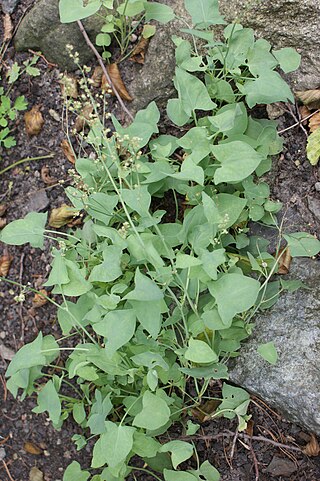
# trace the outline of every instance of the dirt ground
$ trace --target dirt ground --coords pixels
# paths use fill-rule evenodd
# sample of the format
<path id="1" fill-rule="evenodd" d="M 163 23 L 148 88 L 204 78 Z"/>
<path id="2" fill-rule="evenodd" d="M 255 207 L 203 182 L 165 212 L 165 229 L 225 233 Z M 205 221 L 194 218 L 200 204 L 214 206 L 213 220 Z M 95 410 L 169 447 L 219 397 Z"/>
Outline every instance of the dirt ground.
<path id="1" fill-rule="evenodd" d="M 48 66 L 44 60 L 40 60 L 37 66 L 41 69 L 41 76 L 33 78 L 24 77 L 14 86 L 13 95 L 25 95 L 29 103 L 29 108 L 39 104 L 46 124 L 38 136 L 28 137 L 23 126 L 23 115 L 19 116 L 16 126 L 17 146 L 10 150 L 1 152 L 0 170 L 23 158 L 45 156 L 52 154 L 52 158 L 26 162 L 0 176 L 0 203 L 8 207 L 5 216 L 8 222 L 21 217 L 32 210 L 49 211 L 65 202 L 63 187 L 70 183 L 68 171 L 73 166 L 64 156 L 60 145 L 65 136 L 62 119 L 63 108 L 58 70 Z M 300 451 L 309 442 L 311 433 L 306 432 L 298 426 L 288 422 L 257 398 L 253 397 L 249 411 L 252 416 L 251 432 L 253 439 L 238 436 L 235 423 L 224 420 L 217 420 L 203 424 L 196 444 L 201 462 L 207 459 L 220 471 L 222 481 L 286 480 L 295 481 L 318 481 L 320 477 L 320 457 L 307 457 Z M 90 456 L 89 447 L 77 453 L 71 439 L 72 435 L 80 431 L 69 419 L 60 431 L 54 431 L 45 414 L 37 415 L 31 412 L 36 403 L 34 396 L 21 402 L 13 398 L 6 390 L 5 373 L 11 351 L 5 353 L 2 346 L 0 354 L 0 481 L 27 481 L 30 470 L 35 465 L 43 472 L 45 481 L 62 481 L 64 468 L 73 460 L 78 460 L 84 469 L 90 467 Z M 319 169 L 310 166 L 305 156 L 305 134 L 301 128 L 297 127 L 284 132 L 285 145 L 283 153 L 275 162 L 272 174 L 274 179 L 273 196 L 285 203 L 286 226 L 290 229 L 304 228 L 312 233 L 320 232 L 320 218 L 319 195 L 315 187 L 319 179 Z M 24 343 L 32 340 L 40 330 L 58 337 L 60 333 L 54 309 L 50 304 L 33 310 L 31 294 L 23 305 L 17 304 L 13 298 L 20 290 L 5 283 L 0 283 L 0 345 L 16 352 Z M 47 276 L 50 264 L 50 247 L 47 243 L 43 251 L 26 246 L 8 248 L 13 259 L 9 274 L 9 278 L 23 284 L 28 282 L 40 289 Z M 285 129 L 296 122 L 293 116 L 298 114 L 294 106 L 279 119 L 279 129 Z M 41 170 L 46 164 L 49 168 L 50 175 L 57 180 L 51 187 L 42 180 Z M 11 46 L 7 53 L 7 61 L 26 59 L 28 54 L 16 54 Z M 15 22 L 20 18 L 28 2 L 22 2 L 13 17 Z M 135 472 L 136 479 L 147 481 L 151 478 L 140 472 Z M 0 244 L 0 257 L 7 248 Z"/>

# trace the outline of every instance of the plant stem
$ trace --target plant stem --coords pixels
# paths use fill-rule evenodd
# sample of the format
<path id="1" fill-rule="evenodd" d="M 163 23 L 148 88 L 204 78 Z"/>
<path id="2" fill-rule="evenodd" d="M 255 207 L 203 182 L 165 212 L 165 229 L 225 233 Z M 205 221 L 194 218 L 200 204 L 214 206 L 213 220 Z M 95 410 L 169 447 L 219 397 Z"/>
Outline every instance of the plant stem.
<path id="1" fill-rule="evenodd" d="M 52 158 L 56 155 L 53 153 L 43 156 L 31 157 L 29 157 L 21 159 L 8 166 L 2 170 L 0 171 L 0 175 L 4 174 L 4 173 L 13 168 L 25 162 L 29 162 L 34 161 L 51 158 Z"/>

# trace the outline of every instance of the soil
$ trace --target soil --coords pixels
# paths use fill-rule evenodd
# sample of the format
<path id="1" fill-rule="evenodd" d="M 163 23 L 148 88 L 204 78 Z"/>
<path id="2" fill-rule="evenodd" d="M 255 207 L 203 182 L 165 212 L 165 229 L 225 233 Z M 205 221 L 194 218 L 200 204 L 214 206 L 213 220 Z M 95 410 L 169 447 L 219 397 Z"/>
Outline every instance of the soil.
<path id="1" fill-rule="evenodd" d="M 54 308 L 49 304 L 34 309 L 31 295 L 27 295 L 26 303 L 18 304 L 13 299 L 20 289 L 6 283 L 0 283 L 0 344 L 1 348 L 0 355 L 0 481 L 26 481 L 31 468 L 36 465 L 43 473 L 45 481 L 61 481 L 65 468 L 73 460 L 79 461 L 84 469 L 90 467 L 90 450 L 76 451 L 71 438 L 79 429 L 68 419 L 60 431 L 54 431 L 45 414 L 33 415 L 32 410 L 36 403 L 33 396 L 22 401 L 14 399 L 6 390 L 5 372 L 10 354 L 3 352 L 3 345 L 15 352 L 25 343 L 33 340 L 39 331 L 59 337 L 59 329 Z M 25 162 L 3 174 L 0 179 L 0 203 L 8 207 L 5 216 L 8 222 L 22 217 L 32 210 L 47 211 L 66 202 L 63 187 L 70 183 L 69 169 L 73 167 L 63 154 L 60 144 L 65 137 L 59 71 L 40 59 L 37 66 L 41 69 L 41 75 L 34 78 L 23 77 L 14 85 L 13 96 L 25 95 L 29 103 L 29 109 L 34 105 L 40 105 L 45 122 L 45 126 L 38 136 L 28 137 L 23 124 L 23 114 L 14 125 L 17 144 L 13 149 L 2 152 L 0 170 L 21 159 L 45 156 L 53 154 L 52 158 Z M 311 439 L 311 435 L 298 426 L 288 422 L 254 396 L 249 409 L 252 419 L 248 435 L 261 436 L 262 440 L 244 438 L 237 434 L 236 422 L 219 420 L 203 423 L 196 444 L 200 461 L 209 460 L 220 472 L 222 481 L 286 480 L 295 481 L 316 481 L 320 479 L 320 457 L 308 457 L 300 451 Z M 306 137 L 300 126 L 284 132 L 284 152 L 275 160 L 272 176 L 274 180 L 272 195 L 284 202 L 285 224 L 288 229 L 303 229 L 313 233 L 320 232 L 320 210 L 315 185 L 319 180 L 319 169 L 310 165 L 305 156 Z M 8 252 L 13 258 L 9 274 L 10 279 L 23 284 L 30 282 L 35 288 L 40 288 L 46 279 L 50 264 L 50 247 L 47 242 L 43 251 L 28 246 L 9 247 Z M 286 129 L 295 122 L 293 115 L 297 115 L 296 109 L 292 107 L 293 113 L 287 113 L 279 118 L 279 129 Z M 12 46 L 8 48 L 5 59 L 7 64 L 15 60 L 22 61 L 30 54 L 16 54 Z M 32 1 L 22 1 L 12 17 L 15 25 Z M 58 180 L 51 186 L 45 184 L 41 175 L 41 168 L 47 165 L 51 176 Z M 154 479 L 138 470 L 135 479 L 146 481 Z M 7 247 L 0 245 L 0 256 L 6 252 Z M 272 442 L 287 446 L 275 446 Z"/>

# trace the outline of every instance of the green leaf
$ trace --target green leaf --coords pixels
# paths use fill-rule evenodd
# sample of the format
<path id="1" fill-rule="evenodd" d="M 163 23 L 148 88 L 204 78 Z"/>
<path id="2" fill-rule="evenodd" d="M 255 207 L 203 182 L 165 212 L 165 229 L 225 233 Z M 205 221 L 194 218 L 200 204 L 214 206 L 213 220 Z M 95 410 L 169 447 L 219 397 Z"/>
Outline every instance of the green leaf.
<path id="1" fill-rule="evenodd" d="M 219 4 L 218 0 L 197 0 L 196 2 L 193 0 L 185 0 L 185 7 L 191 16 L 193 25 L 197 26 L 204 29 L 211 25 L 225 24 L 226 23 L 222 17 L 219 12 Z"/>
<path id="2" fill-rule="evenodd" d="M 216 280 L 218 275 L 218 267 L 226 262 L 225 249 L 217 249 L 211 252 L 203 250 L 200 256 L 203 266 L 204 271 L 208 274 L 211 279 Z"/>
<path id="3" fill-rule="evenodd" d="M 190 117 L 193 111 L 197 109 L 206 111 L 211 110 L 215 107 L 215 104 L 213 103 L 203 82 L 196 77 L 186 72 L 182 68 L 177 67 L 175 73 L 175 86 L 178 91 L 183 111 Z"/>
<path id="4" fill-rule="evenodd" d="M 320 157 L 320 128 L 318 128 L 308 136 L 306 151 L 307 153 L 307 157 L 311 165 L 317 165 L 318 162 Z"/>
<path id="5" fill-rule="evenodd" d="M 117 11 L 122 15 L 129 17 L 135 16 L 143 12 L 144 8 L 144 2 L 139 0 L 135 1 L 136 0 L 129 0 L 129 2 L 125 1 L 123 1 L 121 5 L 117 8 Z"/>
<path id="6" fill-rule="evenodd" d="M 46 359 L 44 353 L 42 353 L 43 340 L 43 336 L 41 332 L 40 332 L 36 339 L 30 343 L 25 345 L 16 353 L 14 357 L 10 363 L 8 368 L 6 372 L 6 376 L 9 377 L 13 375 L 20 370 L 33 367 L 34 366 L 42 366 L 46 363 Z"/>
<path id="7" fill-rule="evenodd" d="M 28 105 L 28 103 L 25 98 L 24 96 L 18 96 L 14 103 L 14 108 L 19 111 L 22 111 L 26 109 Z"/>
<path id="8" fill-rule="evenodd" d="M 139 215 L 144 216 L 148 214 L 151 202 L 151 197 L 148 191 L 148 187 L 145 185 L 141 186 L 138 186 L 134 189 L 123 189 L 121 192 L 124 202 L 133 210 L 139 213 Z"/>
<path id="9" fill-rule="evenodd" d="M 277 363 L 278 357 L 277 351 L 273 342 L 269 342 L 264 344 L 260 344 L 257 349 L 257 351 L 261 356 L 264 359 L 271 364 L 274 365 Z"/>
<path id="10" fill-rule="evenodd" d="M 161 314 L 166 306 L 162 299 L 161 300 L 143 301 L 130 300 L 130 303 L 136 315 L 142 326 L 153 338 L 157 337 L 160 331 L 161 327 L 161 321 L 162 319 Z"/>
<path id="11" fill-rule="evenodd" d="M 273 54 L 278 61 L 280 65 L 280 68 L 286 73 L 288 73 L 296 70 L 300 66 L 301 56 L 295 49 L 291 48 L 282 48 L 280 49 L 275 51 L 274 49 L 272 52 Z"/>
<path id="12" fill-rule="evenodd" d="M 174 12 L 171 7 L 168 6 L 157 2 L 144 2 L 145 14 L 146 21 L 155 20 L 161 23 L 167 23 L 175 18 L 175 16 Z"/>
<path id="13" fill-rule="evenodd" d="M 212 281 L 209 285 L 210 292 L 214 297 L 217 303 L 218 311 L 224 324 L 229 324 L 235 315 L 249 310 L 256 302 L 260 288 L 260 283 L 255 279 L 236 273 L 228 273 L 223 275 L 216 281 Z"/>
<path id="14" fill-rule="evenodd" d="M 218 356 L 211 348 L 207 343 L 203 341 L 190 338 L 187 349 L 185 353 L 185 358 L 195 363 L 207 364 L 217 362 L 218 360 Z"/>
<path id="15" fill-rule="evenodd" d="M 244 389 L 232 386 L 225 383 L 224 382 L 222 390 L 223 401 L 219 406 L 218 411 L 228 410 L 222 415 L 227 418 L 232 419 L 237 415 L 244 415 L 250 402 L 250 397 L 248 393 Z"/>
<path id="16" fill-rule="evenodd" d="M 70 260 L 65 259 L 65 265 L 67 269 L 67 273 L 69 280 L 69 282 L 60 286 L 56 286 L 53 292 L 58 294 L 62 293 L 66 296 L 80 296 L 88 292 L 92 288 L 92 284 L 85 279 L 86 272 L 82 269 L 80 269 L 76 263 Z"/>
<path id="17" fill-rule="evenodd" d="M 138 267 L 135 274 L 135 288 L 124 297 L 124 299 L 142 301 L 160 301 L 163 297 L 163 293 L 154 281 L 140 272 Z"/>
<path id="18" fill-rule="evenodd" d="M 288 246 L 290 250 L 291 257 L 312 257 L 318 254 L 320 250 L 320 241 L 309 233 L 301 232 L 285 235 L 284 236 L 285 240 L 288 242 Z"/>
<path id="19" fill-rule="evenodd" d="M 38 406 L 31 410 L 36 413 L 42 413 L 47 411 L 51 420 L 54 425 L 58 425 L 60 419 L 61 411 L 61 405 L 60 401 L 59 396 L 54 385 L 53 381 L 49 380 L 46 384 L 40 391 L 37 398 Z"/>
<path id="20" fill-rule="evenodd" d="M 176 257 L 176 268 L 181 269 L 188 268 L 200 265 L 202 265 L 202 260 L 193 256 L 186 254 L 182 253 L 178 253 Z"/>
<path id="21" fill-rule="evenodd" d="M 207 460 L 201 464 L 200 469 L 201 474 L 206 478 L 206 481 L 219 481 L 220 479 L 220 475 L 217 469 L 211 465 L 209 461 Z"/>
<path id="22" fill-rule="evenodd" d="M 85 420 L 86 416 L 86 412 L 84 408 L 83 402 L 78 402 L 73 405 L 72 414 L 74 419 L 76 423 L 80 424 Z"/>
<path id="23" fill-rule="evenodd" d="M 52 262 L 50 274 L 47 282 L 42 285 L 46 286 L 50 286 L 66 284 L 70 281 L 67 268 L 65 261 L 65 257 L 63 256 L 61 251 L 55 250 L 54 253 L 54 258 Z"/>
<path id="24" fill-rule="evenodd" d="M 170 417 L 170 410 L 167 404 L 164 399 L 155 394 L 151 393 L 150 391 L 146 391 L 143 396 L 142 403 L 143 403 L 143 407 L 141 412 L 134 417 L 133 421 L 133 425 L 150 430 L 156 430 L 162 427 L 169 421 Z"/>
<path id="25" fill-rule="evenodd" d="M 148 457 L 146 458 L 151 458 L 155 456 L 160 449 L 162 445 L 152 437 L 147 436 L 143 433 L 136 431 L 134 434 L 134 440 L 132 449 L 134 453 L 143 458 Z"/>
<path id="26" fill-rule="evenodd" d="M 95 42 L 97 46 L 101 46 L 108 47 L 111 43 L 111 36 L 107 33 L 99 33 L 96 37 L 96 42 Z"/>
<path id="27" fill-rule="evenodd" d="M 47 219 L 47 213 L 39 213 L 31 212 L 26 215 L 24 219 L 20 219 L 12 222 L 2 229 L 0 236 L 0 240 L 6 244 L 17 245 L 22 245 L 29 242 L 32 247 L 37 247 L 42 248 L 44 243 L 44 238 L 45 226 Z"/>
<path id="28" fill-rule="evenodd" d="M 121 309 L 108 312 L 101 322 L 93 324 L 93 328 L 97 334 L 104 336 L 106 339 L 105 346 L 105 350 L 110 358 L 121 347 L 127 343 L 131 339 L 134 334 L 136 325 L 136 317 L 134 311 L 129 309 L 124 310 Z"/>
<path id="29" fill-rule="evenodd" d="M 124 461 L 131 450 L 133 445 L 133 436 L 135 432 L 135 428 L 127 426 L 118 425 L 112 422 L 108 421 L 105 424 L 106 432 L 101 435 L 94 447 L 93 452 L 92 467 L 97 468 L 102 466 L 107 463 L 109 467 L 115 467 Z"/>
<path id="30" fill-rule="evenodd" d="M 142 32 L 142 37 L 146 39 L 150 38 L 155 35 L 156 31 L 156 27 L 153 25 L 144 24 Z"/>
<path id="31" fill-rule="evenodd" d="M 195 434 L 200 429 L 200 425 L 192 422 L 191 420 L 188 420 L 187 424 L 186 435 L 189 436 L 189 435 L 191 436 Z"/>
<path id="32" fill-rule="evenodd" d="M 229 143 L 212 146 L 212 152 L 221 165 L 216 171 L 214 175 L 214 180 L 216 184 L 224 182 L 238 182 L 249 176 L 256 169 L 263 158 L 263 156 L 255 151 L 251 146 L 242 141 L 234 141 Z"/>
<path id="33" fill-rule="evenodd" d="M 81 481 L 87 481 L 90 475 L 91 474 L 87 471 L 82 471 L 79 463 L 75 461 L 74 461 L 70 464 L 69 464 L 64 473 L 63 480 L 64 481 L 76 481 L 74 480 Z"/>
<path id="34" fill-rule="evenodd" d="M 188 122 L 190 115 L 185 112 L 184 110 L 182 101 L 179 99 L 169 99 L 167 106 L 167 114 L 170 120 L 175 124 L 179 126 L 183 126 L 184 125 Z"/>
<path id="35" fill-rule="evenodd" d="M 246 101 L 249 107 L 252 108 L 258 104 L 270 104 L 276 102 L 285 102 L 289 101 L 294 102 L 294 97 L 288 85 L 277 72 L 266 70 L 257 79 L 251 80 L 247 80 L 242 87 L 238 85 L 239 90 L 246 96 Z"/>
<path id="36" fill-rule="evenodd" d="M 113 281 L 122 275 L 121 264 L 122 249 L 117 246 L 112 245 L 106 246 L 103 250 L 103 262 L 93 268 L 89 277 L 89 282 L 103 282 L 107 283 Z"/>
<path id="37" fill-rule="evenodd" d="M 111 411 L 113 407 L 112 403 L 110 399 L 110 393 L 103 399 L 101 392 L 96 388 L 95 395 L 95 400 L 91 408 L 89 417 L 87 423 L 87 427 L 89 427 L 92 435 L 103 434 L 105 431 L 105 421 L 107 416 Z"/>
<path id="38" fill-rule="evenodd" d="M 174 471 L 166 469 L 164 469 L 164 475 L 165 481 L 196 481 L 198 478 L 192 474 L 187 472 L 178 471 Z"/>
<path id="39" fill-rule="evenodd" d="M 162 445 L 160 452 L 171 452 L 171 458 L 174 469 L 176 469 L 178 465 L 190 458 L 193 454 L 194 449 L 192 445 L 186 442 L 178 440 L 174 440 Z"/>
<path id="40" fill-rule="evenodd" d="M 98 11 L 101 6 L 101 0 L 89 0 L 84 7 L 84 0 L 59 0 L 59 9 L 60 19 L 62 23 L 69 23 L 86 18 L 94 14 Z"/>

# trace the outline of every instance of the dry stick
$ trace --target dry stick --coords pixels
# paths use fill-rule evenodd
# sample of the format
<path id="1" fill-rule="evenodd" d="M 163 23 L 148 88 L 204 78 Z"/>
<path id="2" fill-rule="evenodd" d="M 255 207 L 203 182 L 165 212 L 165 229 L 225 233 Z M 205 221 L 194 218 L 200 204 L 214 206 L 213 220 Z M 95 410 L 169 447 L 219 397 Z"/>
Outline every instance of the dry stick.
<path id="1" fill-rule="evenodd" d="M 287 131 L 300 125 L 306 120 L 307 120 L 316 114 L 320 112 L 320 109 L 317 110 L 311 114 L 292 125 L 278 132 L 278 134 L 281 134 Z"/>
<path id="2" fill-rule="evenodd" d="M 5 469 L 10 480 L 10 481 L 14 481 L 14 480 L 11 475 L 7 465 L 5 461 L 3 459 L 2 462 Z"/>
<path id="3" fill-rule="evenodd" d="M 24 327 L 23 309 L 22 302 L 20 302 L 19 311 L 20 318 L 21 322 L 21 330 L 20 341 L 24 342 L 24 331 L 25 325 Z M 20 260 L 19 282 L 21 286 L 22 282 L 23 272 L 24 263 L 25 253 L 22 253 Z"/>
<path id="4" fill-rule="evenodd" d="M 86 42 L 95 55 L 98 61 L 109 84 L 117 98 L 123 110 L 124 110 L 131 120 L 133 120 L 133 117 L 125 105 L 119 93 L 113 83 L 108 73 L 105 65 L 102 58 L 97 50 L 91 41 L 81 21 L 77 19 L 77 23 L 82 34 L 83 35 Z"/>

